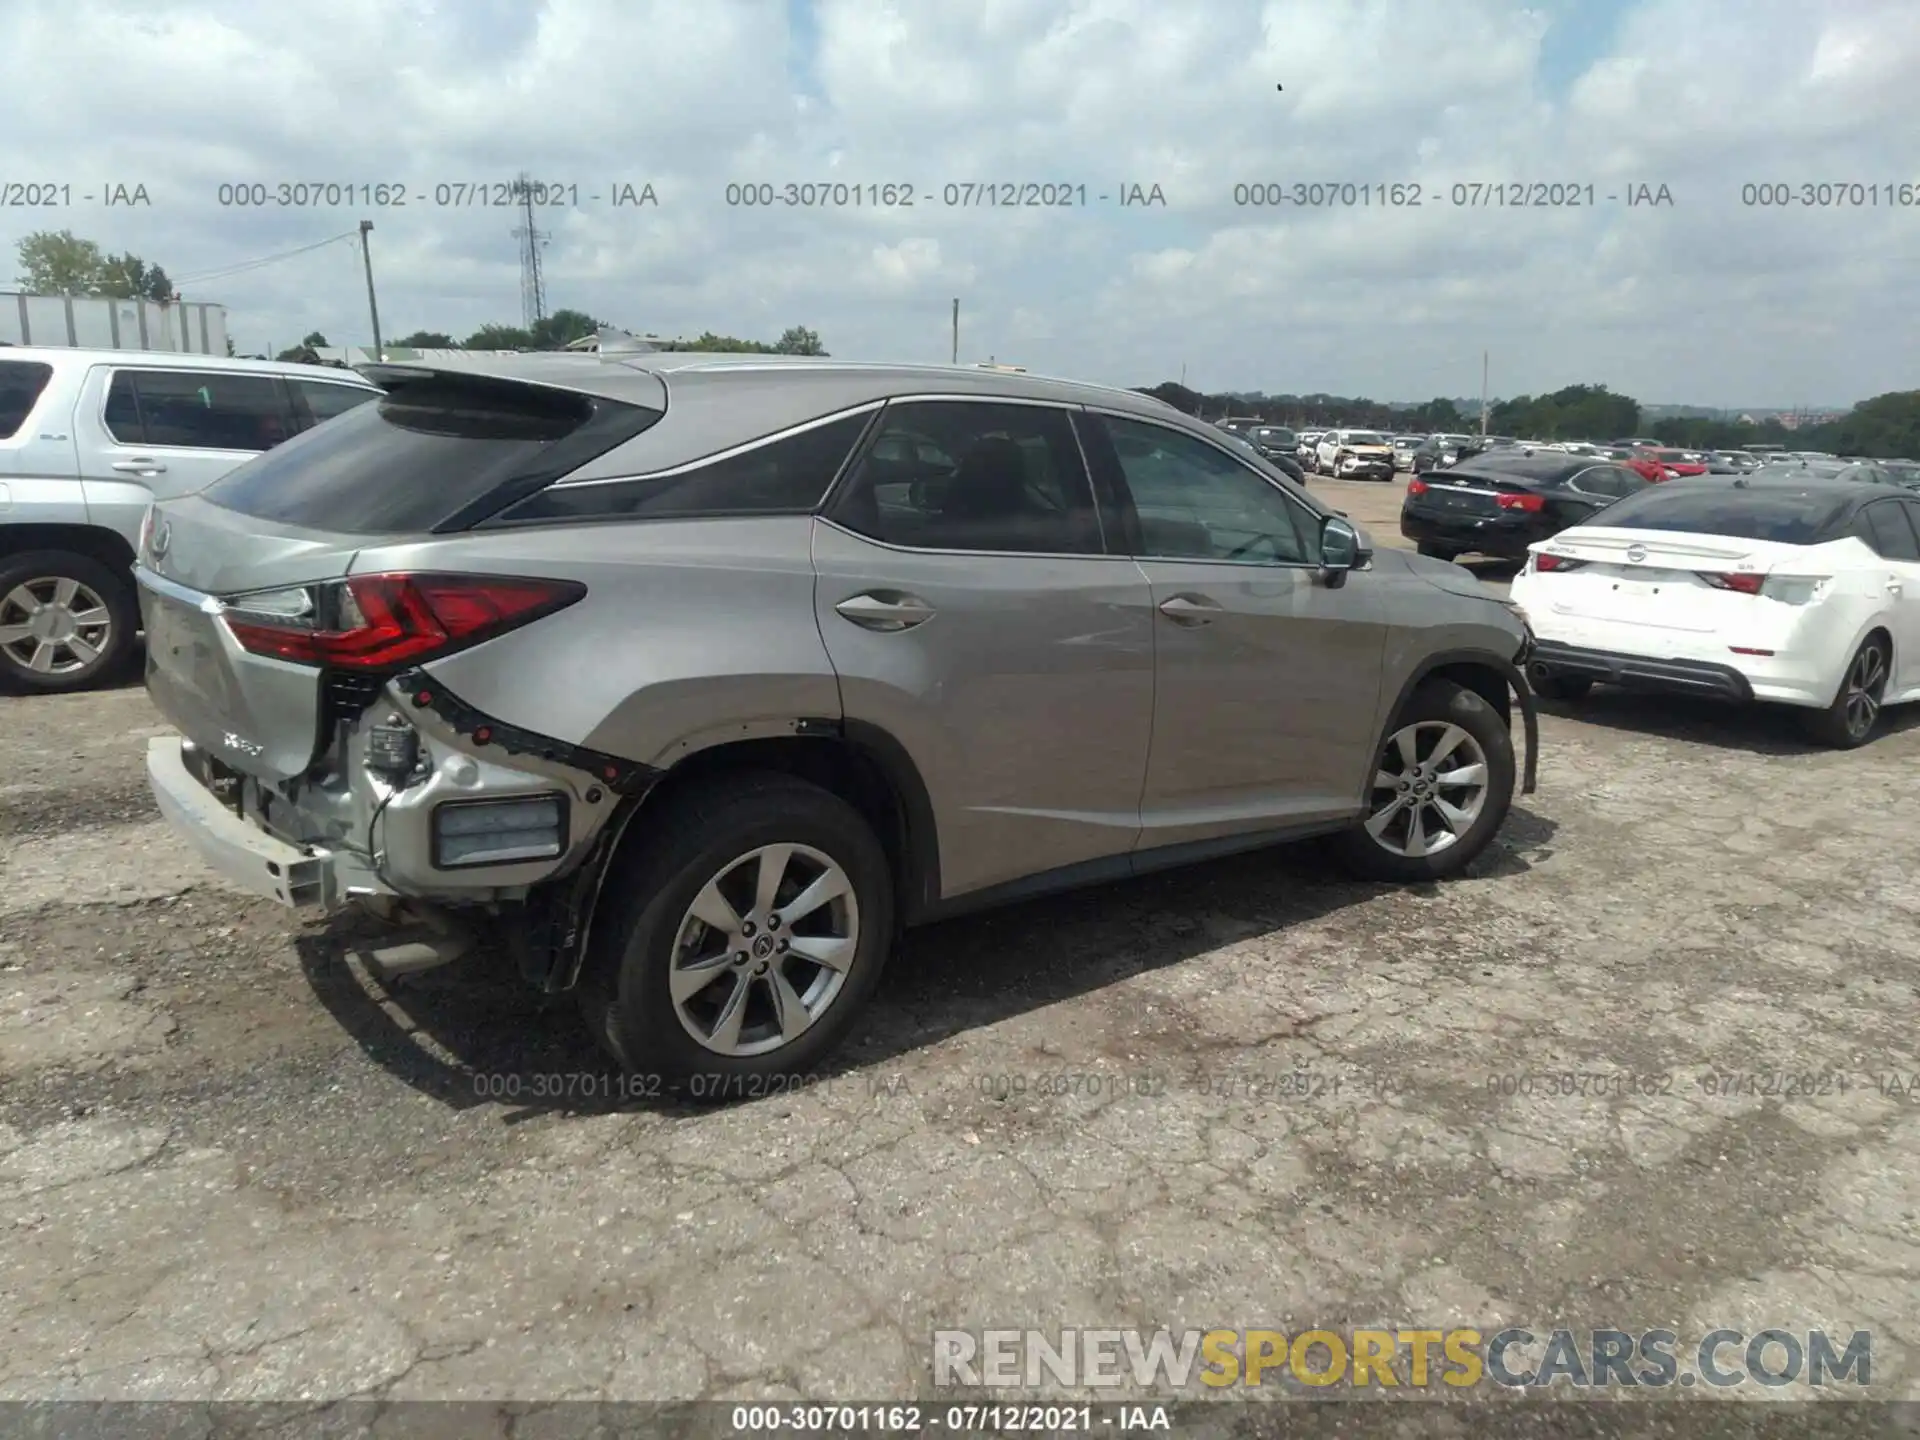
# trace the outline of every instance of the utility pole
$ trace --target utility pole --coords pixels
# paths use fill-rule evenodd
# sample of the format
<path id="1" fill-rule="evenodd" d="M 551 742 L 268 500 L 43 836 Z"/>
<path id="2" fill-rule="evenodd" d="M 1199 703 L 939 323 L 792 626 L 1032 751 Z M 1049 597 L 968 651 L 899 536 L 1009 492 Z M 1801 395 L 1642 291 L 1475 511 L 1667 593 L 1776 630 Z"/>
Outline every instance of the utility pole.
<path id="1" fill-rule="evenodd" d="M 372 329 L 374 357 L 378 361 L 384 359 L 371 261 L 369 236 L 374 227 L 370 220 L 361 220 L 359 228 Z"/>
<path id="2" fill-rule="evenodd" d="M 951 341 L 951 363 L 957 365 L 958 361 L 959 327 L 959 317 L 960 301 L 956 296 L 952 302 Z"/>
<path id="3" fill-rule="evenodd" d="M 1488 390 L 1489 352 L 1483 350 L 1483 378 L 1481 399 L 1480 432 L 1482 439 L 1487 435 L 1489 419 Z"/>

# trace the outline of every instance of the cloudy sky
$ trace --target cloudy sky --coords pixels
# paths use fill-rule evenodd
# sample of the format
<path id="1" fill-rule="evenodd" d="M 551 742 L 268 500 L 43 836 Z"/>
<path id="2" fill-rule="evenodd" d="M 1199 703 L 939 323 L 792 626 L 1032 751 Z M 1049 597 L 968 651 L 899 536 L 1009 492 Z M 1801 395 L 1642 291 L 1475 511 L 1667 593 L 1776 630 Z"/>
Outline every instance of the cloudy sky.
<path id="1" fill-rule="evenodd" d="M 541 211 L 549 300 L 634 330 L 766 337 L 802 323 L 839 356 L 946 360 L 952 298 L 961 299 L 961 356 L 1129 385 L 1180 378 L 1196 387 L 1419 398 L 1476 394 L 1487 349 L 1497 396 L 1598 381 L 1651 401 L 1745 406 L 1841 403 L 1920 383 L 1920 202 L 1920 150 L 1920 3 L 1896 0 L 672 0 L 9 0 L 0 9 L 5 181 L 72 184 L 67 209 L 0 208 L 0 246 L 38 228 L 65 228 L 164 265 L 189 298 L 224 303 L 241 350 L 288 346 L 316 328 L 338 344 L 370 339 L 357 243 L 342 240 L 272 264 L 235 268 L 346 233 L 370 218 L 383 329 L 453 332 L 521 316 L 514 212 L 473 203 L 479 188 L 526 170 L 574 200 Z M 984 181 L 1073 187 L 1065 208 L 951 205 Z M 340 206 L 223 207 L 221 189 L 287 183 Z M 1517 183 L 1579 190 L 1580 208 L 1454 202 Z M 813 205 L 730 206 L 728 186 L 815 186 Z M 79 198 L 114 183 L 146 186 L 150 206 L 113 209 Z M 652 185 L 657 204 L 615 205 L 616 187 Z M 1294 185 L 1331 185 L 1332 205 L 1295 204 Z M 1754 206 L 1752 185 L 1781 186 L 1794 205 Z M 1121 205 L 1131 185 L 1165 204 Z M 1672 203 L 1629 206 L 1640 185 Z"/>

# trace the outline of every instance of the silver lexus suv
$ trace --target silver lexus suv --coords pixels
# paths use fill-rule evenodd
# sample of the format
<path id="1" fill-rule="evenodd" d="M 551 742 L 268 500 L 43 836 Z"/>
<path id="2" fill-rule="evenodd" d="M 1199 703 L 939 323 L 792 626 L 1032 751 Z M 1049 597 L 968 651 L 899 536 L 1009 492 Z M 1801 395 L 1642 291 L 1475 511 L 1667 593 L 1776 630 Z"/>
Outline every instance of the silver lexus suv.
<path id="1" fill-rule="evenodd" d="M 847 1032 L 902 928 L 975 907 L 1320 834 L 1363 876 L 1418 882 L 1458 875 L 1485 848 L 1532 777 L 1537 747 L 1522 617 L 1458 567 L 1368 547 L 1356 528 L 1217 431 L 1141 394 L 999 371 L 681 354 L 477 358 L 458 367 L 369 369 L 388 393 L 149 513 L 137 557 L 152 698 L 182 734 L 150 743 L 150 784 L 172 824 L 226 878 L 289 906 L 362 905 L 427 938 L 375 952 L 400 969 L 447 959 L 479 931 L 510 939 L 533 985 L 576 992 L 596 1038 L 631 1070 L 723 1088 L 807 1071 Z"/>

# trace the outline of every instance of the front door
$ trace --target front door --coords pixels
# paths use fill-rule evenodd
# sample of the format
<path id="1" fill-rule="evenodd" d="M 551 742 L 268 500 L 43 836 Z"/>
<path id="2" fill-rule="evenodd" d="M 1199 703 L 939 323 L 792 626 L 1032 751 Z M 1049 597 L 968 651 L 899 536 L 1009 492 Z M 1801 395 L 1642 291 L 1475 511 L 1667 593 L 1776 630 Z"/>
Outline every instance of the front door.
<path id="1" fill-rule="evenodd" d="M 925 400 L 889 404 L 872 443 L 815 528 L 816 615 L 840 683 L 845 718 L 884 730 L 906 749 L 926 784 L 937 824 L 942 899 L 1131 851 L 1139 830 L 1139 803 L 1153 713 L 1153 615 L 1149 585 L 1132 559 L 1103 553 L 1101 528 L 1066 406 L 999 401 Z"/>
<path id="2" fill-rule="evenodd" d="M 1332 589 L 1319 578 L 1318 516 L 1281 485 L 1207 440 L 1149 421 L 1109 414 L 1089 417 L 1096 463 L 1114 464 L 1139 521 L 1135 549 L 1153 592 L 1156 661 L 1153 733 L 1142 803 L 1142 850 L 1245 833 L 1279 831 L 1360 813 L 1375 759 L 1386 629 L 1380 599 L 1365 571 L 1350 572 L 1344 585 Z"/>

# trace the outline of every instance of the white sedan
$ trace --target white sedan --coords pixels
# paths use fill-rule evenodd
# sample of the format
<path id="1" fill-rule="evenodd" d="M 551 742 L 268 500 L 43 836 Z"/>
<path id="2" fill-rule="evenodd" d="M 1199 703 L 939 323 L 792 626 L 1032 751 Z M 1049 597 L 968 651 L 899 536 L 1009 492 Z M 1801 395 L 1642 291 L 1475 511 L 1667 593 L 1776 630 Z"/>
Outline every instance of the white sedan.
<path id="1" fill-rule="evenodd" d="M 1813 738 L 1846 749 L 1871 739 L 1884 705 L 1920 699 L 1920 495 L 1893 487 L 1827 479 L 1742 479 L 1684 480 L 1654 485 L 1600 512 L 1591 520 L 1535 544 L 1510 593 L 1537 637 L 1528 668 L 1535 691 L 1550 698 L 1577 700 L 1596 682 L 1798 707 Z"/>

